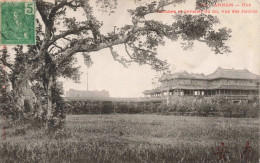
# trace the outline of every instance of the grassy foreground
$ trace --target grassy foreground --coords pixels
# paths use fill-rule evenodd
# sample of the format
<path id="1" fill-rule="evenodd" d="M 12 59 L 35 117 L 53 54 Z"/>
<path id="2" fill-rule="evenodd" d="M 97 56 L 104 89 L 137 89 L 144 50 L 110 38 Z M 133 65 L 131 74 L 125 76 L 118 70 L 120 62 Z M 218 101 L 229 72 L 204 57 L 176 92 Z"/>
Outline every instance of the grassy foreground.
<path id="1" fill-rule="evenodd" d="M 258 130 L 259 120 L 257 119 L 209 117 L 194 117 L 174 116 L 152 115 L 71 115 L 67 117 L 67 124 L 65 129 L 53 135 L 47 136 L 44 130 L 40 130 L 26 129 L 26 126 L 18 126 L 15 128 L 6 128 L 7 140 L 1 139 L 0 148 L 0 162 L 83 162 L 160 162 L 196 162 L 200 163 L 205 162 L 217 162 L 217 156 L 213 153 L 217 152 L 217 148 L 223 141 L 228 152 L 225 156 L 228 159 L 224 162 L 246 162 L 240 158 L 240 153 L 246 148 L 246 141 L 249 141 L 251 146 L 255 150 L 252 162 L 258 162 L 259 158 Z"/>

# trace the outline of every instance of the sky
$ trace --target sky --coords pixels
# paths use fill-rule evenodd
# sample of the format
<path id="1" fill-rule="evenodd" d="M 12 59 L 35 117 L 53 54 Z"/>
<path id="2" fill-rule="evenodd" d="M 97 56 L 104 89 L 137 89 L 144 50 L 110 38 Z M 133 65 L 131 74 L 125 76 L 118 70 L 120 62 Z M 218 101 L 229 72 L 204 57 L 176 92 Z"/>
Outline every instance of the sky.
<path id="1" fill-rule="evenodd" d="M 196 42 L 193 50 L 183 51 L 181 47 L 181 41 L 173 42 L 167 40 L 165 46 L 158 47 L 158 56 L 162 59 L 166 59 L 174 71 L 184 71 L 195 73 L 200 73 L 209 74 L 214 72 L 219 67 L 230 69 L 247 69 L 256 74 L 260 74 L 260 31 L 259 10 L 258 13 L 241 13 L 235 14 L 231 13 L 227 14 L 221 12 L 222 9 L 231 10 L 236 9 L 241 11 L 242 9 L 247 10 L 254 10 L 260 9 L 260 0 L 226 0 L 226 3 L 232 3 L 235 5 L 240 5 L 232 8 L 216 7 L 210 10 L 217 10 L 221 13 L 213 15 L 219 16 L 220 24 L 216 27 L 229 27 L 232 31 L 232 37 L 226 44 L 231 47 L 232 52 L 227 54 L 215 54 L 203 43 Z M 140 66 L 134 63 L 130 67 L 126 68 L 121 64 L 114 60 L 108 48 L 91 54 L 94 64 L 89 68 L 85 65 L 83 59 L 80 55 L 77 55 L 78 61 L 77 65 L 81 66 L 80 71 L 82 72 L 80 83 L 75 83 L 71 80 L 63 79 L 65 92 L 70 89 L 83 90 L 87 90 L 87 81 L 89 90 L 105 90 L 109 91 L 111 97 L 143 97 L 142 91 L 153 88 L 152 80 L 158 74 L 147 65 Z M 131 18 L 127 11 L 127 9 L 136 7 L 134 0 L 118 0 L 118 6 L 114 14 L 110 15 L 94 10 L 94 14 L 99 20 L 103 21 L 102 31 L 104 32 L 113 30 L 114 26 L 119 27 L 126 24 L 131 24 Z M 172 22 L 172 17 L 175 13 L 157 13 L 151 15 L 147 18 L 161 21 L 167 23 Z M 164 9 L 167 10 L 194 9 L 194 1 L 188 0 L 187 3 L 177 6 L 171 6 Z M 115 49 L 120 54 L 125 55 L 124 48 L 121 46 L 116 46 Z M 252 7 L 242 8 L 241 6 L 242 3 L 250 3 Z"/>

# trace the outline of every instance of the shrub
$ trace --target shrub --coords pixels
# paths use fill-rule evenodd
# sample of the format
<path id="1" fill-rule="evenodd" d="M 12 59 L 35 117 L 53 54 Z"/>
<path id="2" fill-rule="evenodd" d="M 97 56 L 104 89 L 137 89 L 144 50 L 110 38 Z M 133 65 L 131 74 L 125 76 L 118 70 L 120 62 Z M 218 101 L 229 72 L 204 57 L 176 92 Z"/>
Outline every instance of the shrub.
<path id="1" fill-rule="evenodd" d="M 163 103 L 161 103 L 158 107 L 159 113 L 161 114 L 168 115 L 169 113 L 169 108 L 167 104 Z"/>
<path id="2" fill-rule="evenodd" d="M 167 115 L 171 114 L 184 115 L 209 116 L 239 117 L 258 117 L 259 113 L 259 103 L 255 102 L 242 102 L 237 104 L 227 100 L 223 99 L 219 99 L 215 97 L 203 97 L 177 96 L 173 96 L 169 99 L 168 104 L 165 102 L 160 103 L 152 102 L 115 102 L 81 101 L 67 101 L 68 114 L 109 114 L 113 113 L 130 114 L 142 113 L 149 114 L 154 113 Z"/>
<path id="3" fill-rule="evenodd" d="M 259 107 L 260 107 L 258 102 L 254 102 L 256 103 L 251 103 L 248 107 L 247 115 L 245 116 L 249 117 L 253 117 L 255 118 L 259 117 Z"/>

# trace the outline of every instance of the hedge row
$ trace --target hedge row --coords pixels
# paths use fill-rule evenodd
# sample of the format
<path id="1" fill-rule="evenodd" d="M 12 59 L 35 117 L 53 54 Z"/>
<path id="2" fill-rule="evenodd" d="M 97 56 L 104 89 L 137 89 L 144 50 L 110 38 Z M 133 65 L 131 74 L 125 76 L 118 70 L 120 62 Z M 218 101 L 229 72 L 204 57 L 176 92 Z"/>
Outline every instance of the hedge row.
<path id="1" fill-rule="evenodd" d="M 167 104 L 164 102 L 160 103 L 150 102 L 116 102 L 106 101 L 102 102 L 96 101 L 68 101 L 67 104 L 68 108 L 67 113 L 70 114 L 110 114 L 114 113 L 131 114 L 138 114 L 136 113 L 149 114 L 154 113 L 159 114 L 163 114 L 170 115 L 168 114 L 183 115 L 206 116 L 212 116 L 235 117 L 258 117 L 259 113 L 259 102 L 250 102 L 246 101 L 238 103 L 234 103 L 230 101 L 216 99 L 214 98 L 206 98 L 184 97 L 173 97 Z"/>

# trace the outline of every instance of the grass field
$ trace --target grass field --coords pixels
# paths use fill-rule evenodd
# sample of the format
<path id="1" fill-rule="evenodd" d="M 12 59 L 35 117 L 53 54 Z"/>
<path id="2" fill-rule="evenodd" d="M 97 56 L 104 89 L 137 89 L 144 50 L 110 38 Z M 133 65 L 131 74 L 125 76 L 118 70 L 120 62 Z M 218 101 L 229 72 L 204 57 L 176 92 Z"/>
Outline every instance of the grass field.
<path id="1" fill-rule="evenodd" d="M 45 135 L 44 130 L 23 129 L 27 126 L 20 126 L 15 128 L 7 128 L 7 141 L 1 140 L 0 157 L 0 162 L 148 162 L 172 162 L 176 163 L 181 162 L 217 162 L 217 155 L 212 154 L 217 151 L 217 148 L 223 141 L 229 153 L 224 156 L 228 159 L 225 162 L 241 163 L 246 161 L 240 158 L 240 153 L 246 148 L 246 141 L 249 141 L 251 146 L 255 151 L 253 157 L 253 162 L 258 162 L 259 158 L 258 129 L 259 119 L 247 119 L 212 117 L 194 117 L 174 116 L 152 115 L 119 115 L 73 115 L 67 116 L 67 121 L 66 128 L 62 131 L 50 136 Z"/>

